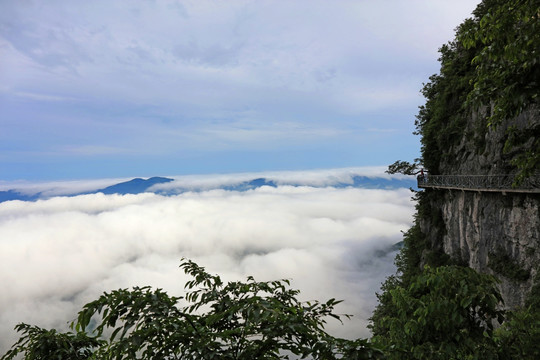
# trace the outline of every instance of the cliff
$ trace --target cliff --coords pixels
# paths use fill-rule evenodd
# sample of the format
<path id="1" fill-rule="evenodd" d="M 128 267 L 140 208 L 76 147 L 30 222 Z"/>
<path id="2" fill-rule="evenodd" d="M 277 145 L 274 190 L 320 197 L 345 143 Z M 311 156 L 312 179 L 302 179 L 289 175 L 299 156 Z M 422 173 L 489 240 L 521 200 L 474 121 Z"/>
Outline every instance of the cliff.
<path id="1" fill-rule="evenodd" d="M 540 194 L 533 194 L 506 192 L 485 192 L 450 190 L 429 190 L 437 193 L 431 200 L 430 208 L 440 212 L 441 218 L 436 226 L 429 218 L 420 219 L 421 230 L 430 237 L 430 242 L 455 261 L 467 265 L 480 272 L 493 274 L 501 280 L 500 288 L 507 307 L 512 308 L 524 305 L 526 297 L 539 274 L 540 254 Z M 516 169 L 511 164 L 514 157 L 530 147 L 540 126 L 540 116 L 537 110 L 528 110 L 518 117 L 495 128 L 487 129 L 483 118 L 477 115 L 469 117 L 460 140 L 445 152 L 441 158 L 455 160 L 440 163 L 439 167 L 441 174 L 480 175 L 502 175 L 515 173 Z M 518 147 L 509 152 L 504 151 L 509 126 L 517 126 L 529 135 Z"/>
<path id="2" fill-rule="evenodd" d="M 540 171 L 540 20 L 539 1 L 483 0 L 467 20 L 457 27 L 455 39 L 440 48 L 440 72 L 432 76 L 421 90 L 427 101 L 420 109 L 416 121 L 416 134 L 421 136 L 421 157 L 413 163 L 398 161 L 388 167 L 389 173 L 425 174 L 415 195 L 417 202 L 413 226 L 404 233 L 403 246 L 396 258 L 397 272 L 383 283 L 370 324 L 374 342 L 390 349 L 388 359 L 539 359 L 540 351 Z"/>
<path id="3" fill-rule="evenodd" d="M 434 209 L 440 209 L 442 220 L 442 230 L 434 231 L 440 224 L 434 225 L 430 219 L 421 219 L 420 228 L 430 239 L 432 246 L 444 252 L 455 262 L 469 266 L 480 272 L 493 274 L 501 281 L 500 288 L 506 307 L 511 308 L 524 305 L 527 296 L 533 286 L 538 273 L 538 264 L 540 264 L 540 237 L 539 196 L 510 193 L 506 195 L 499 193 L 444 190 L 431 205 Z M 442 234 L 442 236 L 432 236 L 435 234 Z"/>
<path id="4" fill-rule="evenodd" d="M 500 288 L 506 307 L 513 308 L 524 305 L 527 296 L 535 284 L 539 282 L 540 246 L 540 193 L 533 194 L 508 192 L 493 192 L 429 189 L 424 200 L 430 210 L 430 215 L 419 216 L 419 225 L 422 233 L 426 235 L 430 249 L 449 256 L 450 261 L 471 267 L 479 272 L 493 274 L 501 281 Z M 478 112 L 473 112 L 465 119 L 461 134 L 454 139 L 454 143 L 446 149 L 440 147 L 437 166 L 438 173 L 445 175 L 514 175 L 518 170 L 513 164 L 518 157 L 534 146 L 540 127 L 540 112 L 537 107 L 532 106 L 514 119 L 505 121 L 497 126 L 488 127 L 486 123 L 486 115 Z M 511 130 L 517 130 L 521 132 L 521 142 L 508 150 L 508 140 Z"/>
<path id="5" fill-rule="evenodd" d="M 456 39 L 441 48 L 441 69 L 439 74 L 433 75 L 422 91 L 427 100 L 417 116 L 417 133 L 421 135 L 422 153 L 421 164 L 433 175 L 506 175 L 510 178 L 538 180 L 540 165 L 540 110 L 539 97 L 540 62 L 537 50 L 540 45 L 540 13 L 532 3 L 522 3 L 509 13 L 502 1 L 483 1 L 474 12 L 474 17 L 465 21 L 456 29 Z M 417 219 L 420 235 L 413 238 L 420 248 L 415 251 L 413 244 L 407 256 L 412 259 L 417 254 L 417 266 L 453 263 L 469 266 L 480 272 L 492 274 L 501 280 L 500 289 L 508 309 L 524 305 L 529 292 L 536 284 L 540 289 L 540 193 L 492 192 L 433 189 L 427 189 L 420 194 Z"/>

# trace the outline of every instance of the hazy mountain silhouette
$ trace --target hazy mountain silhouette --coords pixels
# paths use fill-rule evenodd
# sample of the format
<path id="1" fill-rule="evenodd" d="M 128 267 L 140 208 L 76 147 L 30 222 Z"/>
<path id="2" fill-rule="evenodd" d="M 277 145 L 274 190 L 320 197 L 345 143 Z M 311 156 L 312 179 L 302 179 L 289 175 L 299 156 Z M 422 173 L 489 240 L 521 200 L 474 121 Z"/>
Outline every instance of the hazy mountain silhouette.
<path id="1" fill-rule="evenodd" d="M 116 184 L 100 189 L 75 194 L 57 195 L 60 196 L 73 196 L 98 193 L 109 194 L 137 194 L 147 192 L 153 192 L 164 196 L 177 194 L 189 191 L 204 191 L 214 189 L 221 189 L 229 191 L 244 191 L 253 190 L 264 186 L 277 187 L 278 183 L 274 180 L 266 178 L 257 178 L 245 181 L 241 181 L 236 184 L 218 185 L 210 189 L 206 187 L 198 189 L 191 187 L 183 189 L 181 183 L 171 189 L 149 190 L 153 185 L 172 182 L 174 179 L 163 177 L 152 177 L 147 179 L 137 178 Z M 345 188 L 349 187 L 371 189 L 383 189 L 388 190 L 400 188 L 412 188 L 416 189 L 416 182 L 414 178 L 408 179 L 404 179 L 361 176 L 357 175 L 352 177 L 352 182 L 338 182 L 319 186 L 330 186 L 338 188 Z M 11 189 L 6 191 L 0 191 L 0 203 L 11 200 L 34 201 L 40 199 L 47 198 L 39 192 L 32 194 L 23 193 L 15 189 Z M 286 182 L 280 181 L 278 185 L 299 186 L 314 186 L 299 182 Z"/>
<path id="2" fill-rule="evenodd" d="M 87 193 L 119 194 L 136 194 L 145 192 L 154 185 L 173 181 L 173 179 L 161 177 L 152 177 L 148 179 L 136 178 L 129 181 L 120 183 L 101 189 L 89 192 Z"/>

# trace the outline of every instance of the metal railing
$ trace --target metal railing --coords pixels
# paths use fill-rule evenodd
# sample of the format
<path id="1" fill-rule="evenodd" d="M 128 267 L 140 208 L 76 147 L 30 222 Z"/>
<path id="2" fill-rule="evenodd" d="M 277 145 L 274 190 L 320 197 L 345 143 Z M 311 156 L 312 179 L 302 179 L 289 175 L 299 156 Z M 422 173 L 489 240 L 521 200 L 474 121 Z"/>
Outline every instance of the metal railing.
<path id="1" fill-rule="evenodd" d="M 515 176 L 511 175 L 430 175 L 426 174 L 417 177 L 418 185 L 419 188 L 437 188 L 454 189 L 484 191 L 515 192 L 525 192 L 540 193 L 540 176 L 536 174 L 516 184 L 515 181 Z"/>

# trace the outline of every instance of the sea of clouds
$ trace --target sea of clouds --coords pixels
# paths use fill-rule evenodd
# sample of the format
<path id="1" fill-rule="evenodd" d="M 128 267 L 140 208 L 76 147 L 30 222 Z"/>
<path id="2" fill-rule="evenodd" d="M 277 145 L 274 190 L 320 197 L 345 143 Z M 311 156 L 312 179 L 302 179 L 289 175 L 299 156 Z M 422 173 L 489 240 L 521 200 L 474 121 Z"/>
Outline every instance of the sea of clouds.
<path id="1" fill-rule="evenodd" d="M 369 337 L 367 322 L 376 304 L 375 294 L 386 277 L 394 272 L 392 245 L 401 241 L 401 232 L 411 225 L 414 206 L 409 188 L 387 190 L 324 186 L 329 172 L 304 173 L 305 186 L 280 185 L 276 187 L 264 187 L 242 192 L 217 189 L 187 192 L 171 196 L 163 196 L 152 193 L 129 195 L 104 195 L 100 193 L 70 197 L 58 196 L 34 202 L 8 201 L 0 205 L 0 354 L 5 352 L 18 336 L 12 329 L 20 321 L 50 328 L 66 329 L 83 304 L 96 298 L 104 291 L 138 285 L 147 285 L 163 288 L 173 295 L 181 295 L 187 278 L 178 267 L 182 256 L 191 259 L 227 280 L 242 280 L 252 274 L 256 280 L 291 279 L 293 287 L 300 289 L 302 300 L 338 298 L 344 300 L 337 310 L 354 316 L 342 324 L 329 319 L 328 331 L 334 335 L 350 338 Z M 201 183 L 228 182 L 229 176 L 205 176 Z M 282 178 L 295 177 L 302 178 L 302 173 L 287 173 Z M 188 177 L 174 182 L 186 186 Z M 195 177 L 189 180 L 194 187 L 197 182 Z"/>

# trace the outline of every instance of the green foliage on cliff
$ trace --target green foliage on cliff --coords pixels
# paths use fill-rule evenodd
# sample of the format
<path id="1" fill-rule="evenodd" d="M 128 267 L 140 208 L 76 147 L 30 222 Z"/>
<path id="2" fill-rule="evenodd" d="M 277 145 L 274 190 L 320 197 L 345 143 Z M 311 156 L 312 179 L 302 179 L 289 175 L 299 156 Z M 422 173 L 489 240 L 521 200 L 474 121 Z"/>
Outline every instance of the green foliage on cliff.
<path id="1" fill-rule="evenodd" d="M 540 359 L 540 274 L 537 274 L 534 280 L 534 286 L 529 294 L 524 307 L 508 313 L 506 320 L 502 326 L 495 331 L 495 338 L 499 345 L 499 358 L 507 360 L 535 360 Z"/>
<path id="2" fill-rule="evenodd" d="M 468 104 L 476 108 L 486 105 L 491 105 L 490 124 L 497 125 L 508 119 L 513 119 L 532 106 L 538 106 L 540 90 L 540 0 L 484 0 L 473 13 L 475 18 L 465 23 L 468 25 L 458 33 L 457 38 L 467 49 L 475 49 L 476 55 L 471 63 L 476 67 L 472 81 L 473 89 L 468 95 Z M 516 147 L 524 144 L 529 139 L 533 139 L 525 150 L 515 156 L 512 163 L 520 169 L 520 179 L 530 176 L 540 168 L 540 126 L 529 128 L 519 128 L 512 125 L 509 130 L 509 137 L 505 145 L 505 152 L 511 152 Z"/>
<path id="3" fill-rule="evenodd" d="M 509 313 L 505 322 L 495 333 L 495 340 L 497 341 L 499 358 L 506 360 L 535 360 L 540 359 L 540 308 L 530 306 L 523 309 L 519 309 Z"/>
<path id="4" fill-rule="evenodd" d="M 379 301 L 371 319 L 370 327 L 375 345 L 385 348 L 388 359 L 493 359 L 501 360 L 538 359 L 540 352 L 540 274 L 535 280 L 536 284 L 529 295 L 524 308 L 506 312 L 501 311 L 502 301 L 493 276 L 481 274 L 465 266 L 459 266 L 460 259 L 451 259 L 428 243 L 418 224 L 421 218 L 417 217 L 414 226 L 404 234 L 404 245 L 396 258 L 397 273 L 387 278 L 377 296 Z M 523 276 L 519 266 L 505 264 L 517 276 Z M 421 192 L 418 203 L 426 200 L 426 192 Z M 502 323 L 501 327 L 493 330 L 494 321 Z M 418 211 L 429 211 L 430 207 L 422 207 Z"/>
<path id="5" fill-rule="evenodd" d="M 421 136 L 422 161 L 430 173 L 435 174 L 439 173 L 439 163 L 444 162 L 449 162 L 453 160 L 449 155 L 449 149 L 458 142 L 463 135 L 463 128 L 469 114 L 468 110 L 465 106 L 467 95 L 472 89 L 471 83 L 474 68 L 471 63 L 475 52 L 466 49 L 456 40 L 440 48 L 441 58 L 440 56 L 441 68 L 440 73 L 430 77 L 430 82 L 424 85 L 422 93 L 426 99 L 425 105 L 421 106 L 415 123 L 417 131 L 415 133 Z"/>
<path id="6" fill-rule="evenodd" d="M 440 48 L 440 73 L 432 76 L 422 90 L 427 103 L 419 109 L 416 122 L 417 132 L 421 137 L 423 162 L 430 173 L 437 174 L 441 163 L 451 163 L 456 160 L 452 153 L 452 146 L 464 136 L 464 124 L 471 119 L 473 112 L 480 117 L 479 123 L 485 125 L 483 129 L 476 127 L 474 138 L 477 149 L 483 149 L 483 138 L 488 126 L 496 126 L 507 120 L 511 120 L 504 152 L 512 156 L 512 164 L 519 169 L 520 178 L 528 177 L 540 168 L 540 125 L 515 126 L 512 122 L 526 110 L 538 112 L 540 85 L 540 0 L 484 0 L 473 13 L 473 17 L 465 21 L 456 29 L 456 39 Z"/>
<path id="7" fill-rule="evenodd" d="M 444 266 L 436 268 L 427 267 L 406 286 L 394 286 L 388 290 L 388 314 L 380 319 L 378 326 L 385 329 L 384 333 L 375 328 L 373 341 L 388 348 L 388 359 L 497 359 L 494 350 L 496 346 L 493 334 L 493 325 L 495 321 L 502 321 L 503 313 L 498 307 L 502 299 L 495 285 L 497 281 L 491 276 L 478 273 L 467 267 Z"/>
<path id="8" fill-rule="evenodd" d="M 388 166 L 386 173 L 392 174 L 396 174 L 398 173 L 408 175 L 414 175 L 418 173 L 421 167 L 417 162 L 413 163 L 410 163 L 406 161 L 399 161 L 399 160 Z"/>
<path id="9" fill-rule="evenodd" d="M 484 0 L 473 13 L 474 17 L 464 23 L 458 32 L 457 39 L 467 49 L 474 49 L 476 54 L 472 61 L 475 68 L 474 75 L 472 80 L 473 88 L 468 95 L 469 103 L 479 106 L 491 104 L 493 109 L 490 119 L 492 124 L 497 124 L 506 119 L 516 117 L 527 108 L 530 104 L 538 101 L 540 82 L 540 2 L 536 0 Z"/>
<path id="10" fill-rule="evenodd" d="M 498 274 L 505 276 L 510 279 L 517 281 L 527 281 L 530 277 L 530 270 L 525 269 L 508 255 L 504 249 L 499 249 L 495 252 L 489 254 L 489 259 L 488 266 Z"/>
<path id="11" fill-rule="evenodd" d="M 484 0 L 474 12 L 472 17 L 457 27 L 455 39 L 440 48 L 440 72 L 432 76 L 422 90 L 427 103 L 420 107 L 416 120 L 416 134 L 421 135 L 421 164 L 432 174 L 440 174 L 443 165 L 447 168 L 459 168 L 456 146 L 464 139 L 475 147 L 474 155 L 479 156 L 485 153 L 488 143 L 489 127 L 496 128 L 500 125 L 505 133 L 503 151 L 500 155 L 505 171 L 517 171 L 519 180 L 530 176 L 540 169 L 540 121 L 525 122 L 524 114 L 540 117 L 540 0 Z M 487 275 L 481 275 L 466 267 L 459 267 L 461 259 L 448 257 L 441 248 L 442 240 L 446 228 L 440 212 L 444 200 L 439 192 L 427 189 L 416 195 L 417 209 L 413 227 L 404 233 L 404 246 L 396 259 L 397 273 L 387 279 L 378 295 L 379 303 L 372 316 L 371 328 L 377 343 L 388 347 L 389 359 L 540 359 L 540 281 L 538 277 L 524 308 L 504 314 L 498 311 L 500 298 L 494 279 Z M 531 272 L 510 259 L 504 252 L 490 254 L 489 266 L 494 271 L 515 281 L 529 280 Z M 411 173 L 414 165 L 400 160 L 389 166 L 388 172 Z M 491 299 L 467 311 L 466 307 L 479 299 L 474 296 L 486 292 Z M 480 323 L 464 319 L 481 307 L 490 310 L 474 316 Z M 491 327 L 493 318 L 505 322 L 496 331 Z"/>

